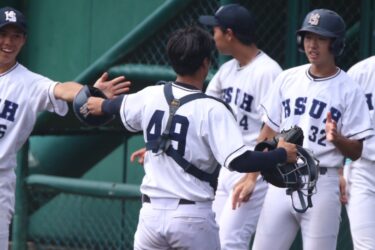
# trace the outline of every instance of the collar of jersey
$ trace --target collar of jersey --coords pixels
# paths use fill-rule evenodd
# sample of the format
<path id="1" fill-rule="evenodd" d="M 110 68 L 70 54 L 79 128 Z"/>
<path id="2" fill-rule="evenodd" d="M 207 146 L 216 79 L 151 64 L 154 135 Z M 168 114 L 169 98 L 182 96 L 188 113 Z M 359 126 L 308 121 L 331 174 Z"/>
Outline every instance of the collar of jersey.
<path id="1" fill-rule="evenodd" d="M 240 66 L 239 62 L 237 60 L 237 71 L 239 71 L 245 68 L 250 65 L 252 65 L 250 64 L 258 58 L 262 53 L 263 53 L 260 49 L 255 56 L 250 62 L 243 66 Z"/>
<path id="2" fill-rule="evenodd" d="M 19 63 L 17 61 L 16 64 L 8 70 L 5 72 L 0 74 L 0 77 L 5 75 L 12 71 L 13 70 L 17 67 Z"/>
<path id="3" fill-rule="evenodd" d="M 340 74 L 341 70 L 340 68 L 336 67 L 338 69 L 336 73 L 330 76 L 326 77 L 317 77 L 312 75 L 309 70 L 310 68 L 309 66 L 306 70 L 306 75 L 310 80 L 315 81 L 324 81 L 334 78 Z"/>
<path id="4" fill-rule="evenodd" d="M 173 81 L 173 85 L 176 87 L 181 88 L 179 89 L 192 90 L 201 92 L 201 90 L 189 84 L 175 81 L 174 83 Z"/>

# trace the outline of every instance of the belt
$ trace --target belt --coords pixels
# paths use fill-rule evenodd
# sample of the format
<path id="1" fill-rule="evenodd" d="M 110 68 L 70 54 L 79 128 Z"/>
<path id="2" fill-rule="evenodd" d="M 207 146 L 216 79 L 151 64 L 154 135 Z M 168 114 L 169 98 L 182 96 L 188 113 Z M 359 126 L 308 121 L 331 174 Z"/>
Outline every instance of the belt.
<path id="1" fill-rule="evenodd" d="M 325 175 L 327 173 L 328 169 L 327 167 L 319 167 L 319 171 L 320 175 Z M 307 168 L 302 168 L 301 170 L 300 168 L 300 172 L 302 175 L 306 175 L 310 173 L 308 171 Z"/>
<path id="2" fill-rule="evenodd" d="M 194 201 L 184 199 L 180 199 L 178 204 L 181 205 L 189 205 L 196 204 L 196 202 Z M 142 202 L 147 203 L 151 203 L 151 201 L 150 197 L 144 194 L 142 194 Z"/>

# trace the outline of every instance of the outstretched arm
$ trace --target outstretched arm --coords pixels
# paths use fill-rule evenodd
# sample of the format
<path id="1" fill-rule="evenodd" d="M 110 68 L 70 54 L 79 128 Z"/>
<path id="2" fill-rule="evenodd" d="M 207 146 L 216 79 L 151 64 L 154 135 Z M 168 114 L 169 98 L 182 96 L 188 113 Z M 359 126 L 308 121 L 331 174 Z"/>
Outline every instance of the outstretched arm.
<path id="1" fill-rule="evenodd" d="M 103 91 L 104 93 L 109 99 L 117 97 L 118 95 L 129 91 L 129 87 L 131 83 L 129 81 L 125 81 L 125 77 L 123 76 L 118 77 L 108 81 L 108 73 L 104 72 L 94 85 L 96 87 Z M 70 102 L 72 102 L 75 96 L 79 91 L 82 87 L 82 85 L 76 82 L 70 81 L 68 82 L 60 83 L 55 86 L 54 91 L 55 98 Z"/>

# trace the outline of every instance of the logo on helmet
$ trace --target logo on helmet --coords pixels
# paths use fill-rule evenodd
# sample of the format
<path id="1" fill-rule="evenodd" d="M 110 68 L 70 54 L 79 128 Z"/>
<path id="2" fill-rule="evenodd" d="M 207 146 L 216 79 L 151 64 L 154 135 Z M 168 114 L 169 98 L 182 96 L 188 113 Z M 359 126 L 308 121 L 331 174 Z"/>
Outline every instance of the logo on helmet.
<path id="1" fill-rule="evenodd" d="M 311 25 L 315 26 L 319 24 L 320 17 L 319 13 L 312 13 L 310 16 L 308 23 Z"/>
<path id="2" fill-rule="evenodd" d="M 6 18 L 5 19 L 6 21 L 13 22 L 17 22 L 17 20 L 16 13 L 13 11 L 5 11 Z"/>

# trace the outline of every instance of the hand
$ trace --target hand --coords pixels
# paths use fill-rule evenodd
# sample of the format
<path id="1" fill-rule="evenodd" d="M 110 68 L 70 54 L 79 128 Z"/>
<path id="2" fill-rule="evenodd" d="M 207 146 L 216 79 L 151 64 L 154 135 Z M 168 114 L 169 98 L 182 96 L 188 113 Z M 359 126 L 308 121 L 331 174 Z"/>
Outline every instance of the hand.
<path id="1" fill-rule="evenodd" d="M 297 148 L 295 144 L 290 143 L 286 142 L 284 138 L 280 137 L 282 138 L 279 138 L 279 141 L 277 145 L 278 148 L 283 148 L 286 150 L 287 154 L 287 162 L 290 163 L 295 163 L 297 160 Z"/>
<path id="2" fill-rule="evenodd" d="M 146 152 L 146 148 L 142 148 L 132 153 L 130 157 L 130 161 L 133 162 L 138 158 L 138 163 L 142 165 L 144 164 L 144 160 Z"/>
<path id="3" fill-rule="evenodd" d="M 103 98 L 95 97 L 89 97 L 87 101 L 86 105 L 85 105 L 89 113 L 89 114 L 96 115 L 101 115 L 103 114 L 102 109 L 102 104 L 104 101 L 104 99 Z"/>
<path id="4" fill-rule="evenodd" d="M 125 77 L 123 76 L 118 77 L 113 79 L 109 81 L 107 81 L 109 76 L 107 72 L 106 72 L 101 75 L 101 77 L 95 82 L 94 87 L 95 87 L 99 89 L 110 99 L 114 98 L 121 94 L 123 94 L 129 91 L 129 87 L 131 83 L 130 81 L 125 81 Z"/>
<path id="5" fill-rule="evenodd" d="M 331 112 L 328 112 L 327 114 L 325 127 L 326 137 L 327 141 L 331 142 L 335 142 L 338 137 L 337 126 L 336 121 L 332 119 L 332 115 Z"/>
<path id="6" fill-rule="evenodd" d="M 254 190 L 256 183 L 256 177 L 255 179 L 250 176 L 252 174 L 247 174 L 243 177 L 234 185 L 232 195 L 232 209 L 235 210 L 235 209 L 240 207 L 242 202 L 247 202 L 250 198 Z"/>
<path id="7" fill-rule="evenodd" d="M 339 180 L 340 196 L 340 201 L 343 205 L 347 204 L 348 200 L 347 194 L 346 191 L 346 181 L 343 175 L 343 172 L 342 167 L 339 172 Z"/>

